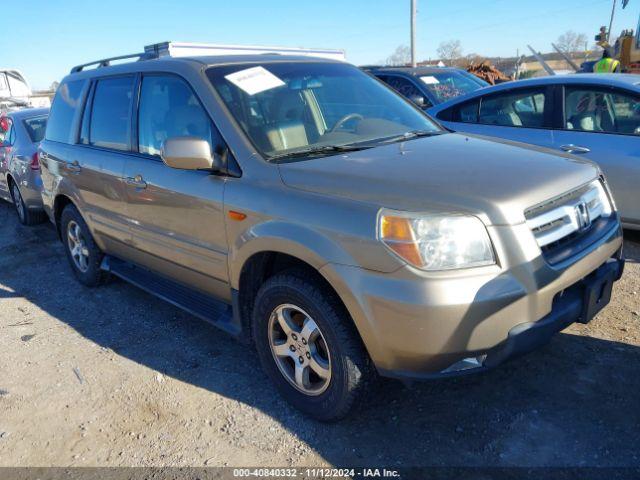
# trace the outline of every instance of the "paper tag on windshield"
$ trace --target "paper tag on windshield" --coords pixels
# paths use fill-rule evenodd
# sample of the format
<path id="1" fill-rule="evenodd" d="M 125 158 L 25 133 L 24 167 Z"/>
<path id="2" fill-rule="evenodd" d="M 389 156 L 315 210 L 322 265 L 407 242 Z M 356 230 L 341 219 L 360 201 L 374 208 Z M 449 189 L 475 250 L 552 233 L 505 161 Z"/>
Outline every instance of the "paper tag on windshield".
<path id="1" fill-rule="evenodd" d="M 250 95 L 252 95 L 281 86 L 286 85 L 283 81 L 261 66 L 258 66 L 236 72 L 225 76 L 225 78 Z"/>
<path id="2" fill-rule="evenodd" d="M 439 82 L 437 78 L 433 76 L 421 76 L 420 79 L 426 84 L 439 84 Z"/>

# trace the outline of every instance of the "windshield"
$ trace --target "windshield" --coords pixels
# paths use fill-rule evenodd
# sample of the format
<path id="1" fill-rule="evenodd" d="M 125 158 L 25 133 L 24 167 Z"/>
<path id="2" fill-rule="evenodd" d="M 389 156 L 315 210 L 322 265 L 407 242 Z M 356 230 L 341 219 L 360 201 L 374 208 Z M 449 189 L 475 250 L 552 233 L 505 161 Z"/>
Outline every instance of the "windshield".
<path id="1" fill-rule="evenodd" d="M 437 103 L 442 103 L 450 99 L 467 94 L 489 85 L 481 79 L 467 72 L 459 71 L 461 72 L 444 72 L 419 76 L 420 80 L 424 83 L 427 89 L 437 101 Z"/>
<path id="2" fill-rule="evenodd" d="M 299 62 L 283 62 L 212 67 L 207 70 L 208 77 L 230 111 L 251 141 L 267 159 L 293 157 L 302 152 L 319 152 L 333 154 L 343 150 L 335 147 L 356 146 L 367 148 L 396 137 L 400 141 L 431 133 L 436 134 L 442 131 L 440 127 L 414 107 L 374 79 L 350 64 Z"/>

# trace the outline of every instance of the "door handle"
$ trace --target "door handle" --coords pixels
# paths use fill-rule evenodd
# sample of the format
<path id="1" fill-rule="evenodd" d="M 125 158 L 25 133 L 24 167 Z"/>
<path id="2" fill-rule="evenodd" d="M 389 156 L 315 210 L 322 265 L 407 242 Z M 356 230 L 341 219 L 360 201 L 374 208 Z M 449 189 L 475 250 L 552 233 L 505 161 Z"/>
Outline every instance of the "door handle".
<path id="1" fill-rule="evenodd" d="M 71 173 L 76 174 L 80 172 L 81 170 L 81 166 L 80 166 L 78 161 L 76 160 L 71 163 L 67 163 L 66 165 L 66 169 Z"/>
<path id="2" fill-rule="evenodd" d="M 590 152 L 590 149 L 586 147 L 578 146 L 573 144 L 570 144 L 566 145 L 562 145 L 560 148 L 564 151 L 569 153 L 578 154 L 585 154 Z"/>
<path id="3" fill-rule="evenodd" d="M 141 175 L 137 175 L 134 177 L 127 177 L 125 181 L 126 181 L 127 185 L 133 186 L 136 188 L 140 189 L 144 189 L 147 187 L 147 183 L 146 183 Z"/>

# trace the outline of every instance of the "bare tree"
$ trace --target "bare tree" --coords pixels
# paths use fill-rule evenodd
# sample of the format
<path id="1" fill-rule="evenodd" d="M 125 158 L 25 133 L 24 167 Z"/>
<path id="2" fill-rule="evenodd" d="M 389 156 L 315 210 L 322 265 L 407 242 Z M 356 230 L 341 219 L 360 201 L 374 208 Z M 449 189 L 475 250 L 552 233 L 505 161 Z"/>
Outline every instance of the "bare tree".
<path id="1" fill-rule="evenodd" d="M 588 38 L 586 34 L 582 33 L 577 33 L 574 31 L 570 30 L 559 36 L 555 44 L 563 51 L 569 53 L 573 53 L 583 51 L 587 49 L 588 42 Z"/>
<path id="2" fill-rule="evenodd" d="M 385 64 L 391 66 L 397 66 L 406 65 L 410 63 L 411 59 L 411 51 L 409 46 L 405 45 L 401 45 L 396 48 L 393 54 L 386 59 Z"/>
<path id="3" fill-rule="evenodd" d="M 456 62 L 458 66 L 465 68 L 469 65 L 473 64 L 477 65 L 481 64 L 485 61 L 485 57 L 482 56 L 476 53 L 470 53 L 461 58 Z"/>
<path id="4" fill-rule="evenodd" d="M 463 51 L 460 40 L 451 40 L 449 41 L 440 43 L 437 49 L 437 53 L 441 60 L 448 65 L 452 65 L 463 56 Z"/>

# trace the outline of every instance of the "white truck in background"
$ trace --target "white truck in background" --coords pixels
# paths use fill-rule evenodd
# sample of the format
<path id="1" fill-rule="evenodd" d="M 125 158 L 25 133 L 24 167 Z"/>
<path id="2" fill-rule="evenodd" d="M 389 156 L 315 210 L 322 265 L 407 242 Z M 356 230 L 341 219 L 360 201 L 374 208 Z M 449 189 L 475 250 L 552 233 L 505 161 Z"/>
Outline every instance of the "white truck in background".
<path id="1" fill-rule="evenodd" d="M 33 92 L 26 79 L 20 71 L 13 69 L 0 69 L 0 112 L 18 109 L 28 107 L 50 107 L 52 97 L 54 92 L 44 91 L 46 92 Z"/>

